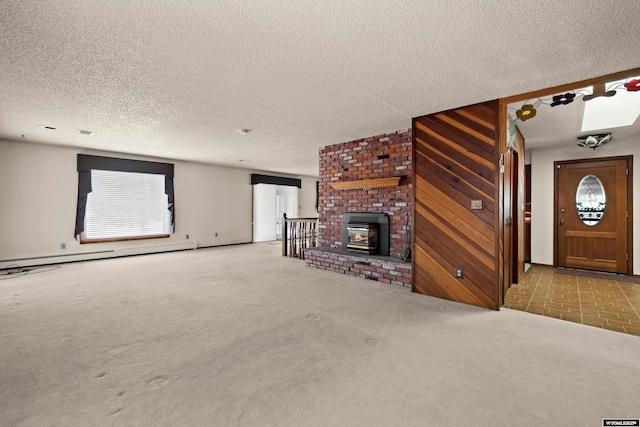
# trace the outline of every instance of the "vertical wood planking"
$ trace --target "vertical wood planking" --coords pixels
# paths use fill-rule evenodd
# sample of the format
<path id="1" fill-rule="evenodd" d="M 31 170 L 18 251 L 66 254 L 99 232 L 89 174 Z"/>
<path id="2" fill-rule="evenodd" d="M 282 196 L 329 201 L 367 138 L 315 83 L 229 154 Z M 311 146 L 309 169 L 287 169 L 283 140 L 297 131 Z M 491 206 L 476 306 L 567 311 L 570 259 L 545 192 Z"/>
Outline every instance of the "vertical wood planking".
<path id="1" fill-rule="evenodd" d="M 493 309 L 499 309 L 499 285 L 500 281 L 498 225 L 501 213 L 498 189 L 499 116 L 499 105 L 497 100 L 421 117 L 413 119 L 413 132 L 414 142 L 413 165 L 415 197 L 413 221 L 414 246 L 413 269 L 413 291 L 424 294 Z M 483 210 L 471 210 L 471 202 L 475 199 L 483 200 Z M 455 267 L 462 267 L 464 272 L 462 280 L 455 278 Z"/>

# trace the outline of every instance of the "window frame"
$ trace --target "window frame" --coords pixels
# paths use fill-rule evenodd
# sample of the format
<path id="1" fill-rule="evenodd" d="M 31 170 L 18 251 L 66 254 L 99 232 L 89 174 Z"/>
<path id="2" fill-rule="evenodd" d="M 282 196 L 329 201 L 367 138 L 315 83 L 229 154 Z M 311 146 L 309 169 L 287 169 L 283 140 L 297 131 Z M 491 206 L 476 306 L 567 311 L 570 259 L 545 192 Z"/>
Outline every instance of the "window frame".
<path id="1" fill-rule="evenodd" d="M 142 236 L 132 236 L 117 238 L 91 239 L 82 239 L 81 235 L 84 231 L 87 197 L 92 190 L 91 185 L 91 170 L 103 170 L 119 172 L 132 172 L 165 175 L 165 193 L 168 197 L 168 208 L 170 216 L 170 223 L 169 228 L 171 233 L 175 233 L 175 214 L 173 181 L 174 175 L 174 164 L 155 162 L 77 154 L 78 187 L 77 210 L 74 237 L 81 244 L 102 243 L 109 242 L 168 238 L 171 234 L 165 234 Z"/>

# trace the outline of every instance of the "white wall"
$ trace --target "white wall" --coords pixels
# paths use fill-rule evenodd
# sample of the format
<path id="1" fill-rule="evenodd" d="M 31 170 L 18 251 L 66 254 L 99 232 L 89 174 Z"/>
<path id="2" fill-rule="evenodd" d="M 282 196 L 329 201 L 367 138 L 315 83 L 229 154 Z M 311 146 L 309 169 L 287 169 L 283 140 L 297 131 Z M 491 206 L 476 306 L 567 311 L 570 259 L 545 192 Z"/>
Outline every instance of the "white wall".
<path id="1" fill-rule="evenodd" d="M 316 183 L 320 179 L 317 177 L 307 177 L 301 177 L 302 183 L 302 187 L 299 193 L 298 202 L 299 204 L 298 217 L 303 218 L 318 218 L 318 213 L 316 209 Z"/>
<path id="2" fill-rule="evenodd" d="M 249 175 L 255 171 L 196 163 L 127 155 L 74 148 L 0 139 L 0 269 L 14 262 L 23 266 L 75 260 L 118 256 L 142 252 L 149 252 L 252 242 L 252 188 Z M 76 169 L 77 153 L 170 162 L 175 164 L 175 201 L 176 231 L 170 238 L 80 245 L 73 237 L 76 211 L 78 175 Z M 297 177 L 303 180 L 300 199 L 302 212 L 315 216 L 315 177 Z M 69 255 L 103 251 L 108 253 L 85 255 Z M 66 243 L 66 249 L 61 249 L 61 243 Z M 42 257 L 35 260 L 20 259 Z"/>
<path id="3" fill-rule="evenodd" d="M 618 140 L 614 138 L 610 143 L 595 150 L 579 147 L 571 141 L 560 147 L 543 148 L 531 150 L 531 186 L 532 208 L 531 231 L 532 236 L 531 249 L 531 263 L 553 265 L 554 187 L 554 161 L 633 155 L 635 157 L 640 154 L 640 141 L 630 139 Z M 633 202 L 635 214 L 633 220 L 634 235 L 633 242 L 634 249 L 640 245 L 640 209 L 638 208 L 640 200 L 640 170 L 637 165 L 633 173 Z M 634 250 L 633 261 L 633 274 L 640 274 L 640 250 Z"/>

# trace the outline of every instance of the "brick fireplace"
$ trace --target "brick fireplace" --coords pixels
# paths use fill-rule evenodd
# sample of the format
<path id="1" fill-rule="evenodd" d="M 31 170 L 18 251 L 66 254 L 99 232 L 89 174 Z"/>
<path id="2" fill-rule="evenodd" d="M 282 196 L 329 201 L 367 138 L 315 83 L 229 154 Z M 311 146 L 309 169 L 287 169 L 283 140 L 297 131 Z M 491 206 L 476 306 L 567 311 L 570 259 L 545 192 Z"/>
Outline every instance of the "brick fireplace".
<path id="1" fill-rule="evenodd" d="M 319 247 L 306 250 L 305 257 L 308 266 L 363 277 L 381 282 L 410 287 L 411 277 L 411 264 L 399 259 L 410 245 L 410 229 L 412 206 L 412 143 L 410 130 L 403 130 L 394 133 L 375 136 L 325 147 L 320 150 L 319 219 Z M 347 251 L 344 232 L 343 219 L 345 213 L 356 213 L 388 216 L 388 254 L 382 255 Z"/>

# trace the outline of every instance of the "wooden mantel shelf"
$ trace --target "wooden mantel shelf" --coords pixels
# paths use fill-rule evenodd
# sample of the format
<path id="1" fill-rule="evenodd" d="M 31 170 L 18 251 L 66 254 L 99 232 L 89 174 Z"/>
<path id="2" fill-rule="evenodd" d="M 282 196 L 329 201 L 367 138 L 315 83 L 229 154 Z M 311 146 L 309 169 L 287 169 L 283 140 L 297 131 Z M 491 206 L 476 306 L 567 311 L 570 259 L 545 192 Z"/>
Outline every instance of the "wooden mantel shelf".
<path id="1" fill-rule="evenodd" d="M 360 189 L 378 188 L 393 187 L 397 187 L 402 177 L 391 177 L 387 178 L 368 179 L 352 181 L 334 182 L 330 184 L 332 188 L 337 190 Z"/>

